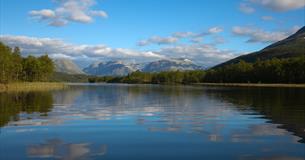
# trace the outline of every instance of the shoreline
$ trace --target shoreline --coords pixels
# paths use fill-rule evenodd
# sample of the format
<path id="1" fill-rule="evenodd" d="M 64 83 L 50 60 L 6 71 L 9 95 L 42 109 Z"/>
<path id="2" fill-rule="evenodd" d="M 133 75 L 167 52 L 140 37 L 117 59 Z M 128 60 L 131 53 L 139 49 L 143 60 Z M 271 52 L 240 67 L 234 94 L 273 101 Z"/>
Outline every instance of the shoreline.
<path id="1" fill-rule="evenodd" d="M 151 85 L 179 85 L 184 86 L 182 85 L 199 86 L 213 86 L 230 87 L 260 87 L 277 88 L 275 87 L 281 88 L 279 87 L 286 88 L 305 88 L 305 84 L 287 84 L 273 83 L 267 84 L 269 83 L 192 83 L 188 84 L 176 83 L 161 83 L 157 84 L 151 83 L 112 83 L 102 82 L 99 82 L 95 83 L 87 83 L 90 84 L 127 84 L 141 84 L 146 85 L 144 84 Z"/>
<path id="2" fill-rule="evenodd" d="M 0 82 L 0 92 L 13 92 L 11 91 L 19 92 L 36 91 L 40 91 L 57 90 L 67 88 L 67 85 L 63 83 L 53 82 L 14 82 L 16 83 L 1 84 Z"/>
<path id="3" fill-rule="evenodd" d="M 305 84 L 277 84 L 269 83 L 271 84 L 261 83 L 263 84 L 255 83 L 194 83 L 190 85 L 210 86 L 216 86 L 233 87 L 266 87 L 273 88 L 271 87 L 275 88 L 277 87 L 294 88 L 305 88 Z"/>

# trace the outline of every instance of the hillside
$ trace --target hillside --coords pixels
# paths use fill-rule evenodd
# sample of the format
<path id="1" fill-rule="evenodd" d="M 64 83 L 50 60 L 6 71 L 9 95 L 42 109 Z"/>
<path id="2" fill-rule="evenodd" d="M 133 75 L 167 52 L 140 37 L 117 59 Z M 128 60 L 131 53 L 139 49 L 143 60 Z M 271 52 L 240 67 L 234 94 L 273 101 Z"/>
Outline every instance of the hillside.
<path id="1" fill-rule="evenodd" d="M 55 66 L 56 73 L 57 72 L 69 74 L 84 74 L 84 73 L 72 60 L 66 59 L 55 59 L 54 61 L 53 59 Z"/>
<path id="2" fill-rule="evenodd" d="M 123 63 L 125 62 L 119 61 L 109 61 L 109 62 L 102 63 L 104 62 L 99 62 L 92 64 L 84 69 L 84 72 L 90 75 L 108 76 L 123 76 L 135 71 L 135 69 L 133 66 Z"/>
<path id="3" fill-rule="evenodd" d="M 245 55 L 243 55 L 223 63 L 215 66 L 214 68 L 220 67 L 225 65 L 238 63 L 241 59 L 247 62 L 253 62 L 257 60 L 258 59 L 262 60 L 266 60 L 274 58 L 286 58 L 295 57 L 303 55 L 305 55 L 305 26 L 298 31 L 294 34 L 285 39 L 270 45 L 263 49 L 257 52 L 252 53 Z"/>

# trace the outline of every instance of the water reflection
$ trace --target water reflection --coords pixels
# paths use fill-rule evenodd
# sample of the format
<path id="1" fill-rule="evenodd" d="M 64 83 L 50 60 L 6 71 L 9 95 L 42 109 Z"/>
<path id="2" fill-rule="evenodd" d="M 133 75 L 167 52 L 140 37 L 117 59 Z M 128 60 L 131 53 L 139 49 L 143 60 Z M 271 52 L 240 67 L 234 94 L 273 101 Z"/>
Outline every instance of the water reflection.
<path id="1" fill-rule="evenodd" d="M 42 116 L 47 116 L 47 113 L 51 111 L 53 107 L 53 98 L 51 93 L 47 92 L 26 92 L 16 93 L 12 92 L 14 93 L 0 93 L 0 127 L 5 126 L 8 122 L 13 121 L 20 121 L 26 119 L 33 119 L 36 114 L 34 113 L 36 113 Z"/>
<path id="2" fill-rule="evenodd" d="M 301 142 L 304 143 L 305 135 L 305 89 L 299 89 L 277 88 L 245 88 L 225 88 L 227 89 L 219 88 L 214 88 L 212 89 L 206 90 L 206 95 L 215 98 L 229 102 L 234 104 L 235 107 L 244 112 L 249 114 L 253 111 L 258 112 L 253 114 L 261 115 L 261 116 L 270 120 L 269 123 L 280 124 L 276 126 L 279 128 L 283 128 L 289 131 L 302 138 Z M 269 132 L 273 130 L 266 128 L 260 131 Z"/>
<path id="3" fill-rule="evenodd" d="M 1 121 L 2 131 L 0 135 L 0 152 L 9 153 L 17 144 L 21 152 L 27 153 L 16 158 L 9 154 L 5 154 L 3 158 L 16 159 L 35 158 L 70 159 L 99 159 L 98 156 L 104 155 L 103 158 L 119 159 L 127 156 L 132 159 L 140 158 L 151 159 L 163 158 L 168 159 L 172 158 L 181 159 L 200 159 L 204 158 L 213 159 L 299 159 L 305 156 L 304 146 L 305 112 L 305 93 L 304 89 L 261 89 L 233 88 L 178 86 L 139 85 L 78 85 L 66 90 L 49 92 L 13 94 L 1 94 Z M 36 138 L 25 139 L 30 135 L 35 135 Z M 18 142 L 13 139 L 23 139 Z"/>
<path id="4" fill-rule="evenodd" d="M 66 144 L 61 140 L 57 139 L 53 139 L 51 140 L 47 140 L 47 142 L 42 144 L 35 145 L 31 145 L 27 147 L 27 153 L 28 157 L 37 158 L 52 158 L 68 160 L 81 159 L 87 159 L 90 157 L 98 156 L 102 156 L 106 154 L 107 152 L 107 147 L 106 145 L 102 145 L 96 148 L 92 148 L 89 143 L 81 143 L 75 144 L 77 143 L 71 144 Z"/>

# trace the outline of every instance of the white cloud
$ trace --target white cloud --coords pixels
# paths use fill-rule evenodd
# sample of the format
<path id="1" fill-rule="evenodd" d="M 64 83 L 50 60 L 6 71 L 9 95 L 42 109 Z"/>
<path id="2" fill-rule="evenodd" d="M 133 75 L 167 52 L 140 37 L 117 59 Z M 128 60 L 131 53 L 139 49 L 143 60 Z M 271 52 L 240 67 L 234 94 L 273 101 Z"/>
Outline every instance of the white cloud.
<path id="1" fill-rule="evenodd" d="M 266 8 L 270 9 L 274 11 L 286 11 L 293 10 L 297 9 L 304 8 L 305 4 L 305 1 L 303 0 L 249 0 L 250 2 L 258 4 Z"/>
<path id="2" fill-rule="evenodd" d="M 37 55 L 41 55 L 47 53 L 52 57 L 57 58 L 61 57 L 75 59 L 81 59 L 85 58 L 90 59 L 128 59 L 147 60 L 160 59 L 165 57 L 163 56 L 151 51 L 138 51 L 129 49 L 119 48 L 111 48 L 105 45 L 79 45 L 67 43 L 63 41 L 58 39 L 46 38 L 41 38 L 22 36 L 17 36 L 3 35 L 5 36 L 0 36 L 0 40 L 11 47 L 18 46 L 21 48 L 23 55 L 30 55 L 28 54 Z"/>
<path id="3" fill-rule="evenodd" d="M 98 16 L 103 18 L 107 18 L 108 16 L 108 14 L 104 11 L 90 11 L 90 14 L 93 16 Z"/>
<path id="4" fill-rule="evenodd" d="M 255 9 L 248 4 L 246 3 L 241 3 L 239 6 L 239 10 L 244 13 L 249 14 L 256 12 L 255 11 Z"/>
<path id="5" fill-rule="evenodd" d="M 41 9 L 43 10 L 35 11 L 37 10 L 30 11 L 30 12 L 29 14 L 34 17 L 36 17 L 40 19 L 41 19 L 55 18 L 56 17 L 55 12 L 49 9 Z"/>
<path id="6" fill-rule="evenodd" d="M 170 36 L 166 37 L 154 36 L 144 40 L 142 40 L 138 42 L 138 46 L 145 46 L 155 44 L 161 45 L 170 44 L 174 44 L 180 40 L 183 39 L 188 39 L 193 43 L 198 43 L 202 42 L 204 36 L 215 34 L 222 32 L 224 30 L 220 27 L 211 27 L 213 28 L 209 28 L 208 31 L 201 32 L 197 33 L 191 32 L 176 32 L 174 33 Z"/>
<path id="7" fill-rule="evenodd" d="M 199 64 L 202 64 L 208 66 L 214 65 L 229 59 L 237 55 L 232 51 L 225 50 L 221 50 L 217 49 L 214 45 L 202 44 L 198 44 L 178 45 L 170 47 L 166 47 L 156 50 L 152 50 L 142 51 L 124 48 L 112 48 L 105 45 L 80 45 L 68 43 L 64 42 L 63 40 L 50 38 L 41 38 L 22 36 L 2 35 L 4 36 L 0 36 L 0 40 L 6 44 L 12 47 L 19 46 L 23 55 L 26 56 L 30 54 L 39 56 L 46 53 L 50 56 L 54 58 L 68 58 L 73 59 L 77 61 L 85 61 L 91 63 L 92 61 L 103 60 L 110 60 L 117 59 L 129 61 L 142 62 L 147 62 L 156 60 L 160 59 L 175 58 L 187 58 L 192 60 Z"/>
<path id="8" fill-rule="evenodd" d="M 223 29 L 219 27 L 213 27 L 209 29 L 208 32 L 208 33 L 212 34 L 219 33 L 223 31 Z"/>
<path id="9" fill-rule="evenodd" d="M 155 36 L 153 37 L 152 37 L 146 40 L 139 41 L 138 44 L 140 46 L 144 46 L 152 44 L 164 45 L 165 44 L 171 44 L 176 43 L 179 39 L 175 37 L 169 36 L 171 37 L 163 37 Z"/>
<path id="10" fill-rule="evenodd" d="M 232 28 L 232 31 L 235 36 L 236 35 L 250 38 L 247 41 L 247 42 L 254 43 L 258 42 L 263 43 L 271 43 L 279 41 L 286 38 L 290 35 L 297 31 L 300 27 L 296 26 L 295 25 L 292 29 L 285 31 L 277 31 L 275 32 L 267 31 L 254 27 L 250 27 L 248 26 L 244 27 L 236 26 Z"/>
<path id="11" fill-rule="evenodd" d="M 33 10 L 29 12 L 29 15 L 34 18 L 39 20 L 40 21 L 44 21 L 48 23 L 48 25 L 53 26 L 62 26 L 66 25 L 70 22 L 89 23 L 93 22 L 93 17 L 96 16 L 104 18 L 107 18 L 108 16 L 106 12 L 101 10 L 91 10 L 91 6 L 95 5 L 95 1 L 93 0 L 55 0 L 55 1 L 58 5 L 58 7 L 52 10 L 52 9 Z"/>

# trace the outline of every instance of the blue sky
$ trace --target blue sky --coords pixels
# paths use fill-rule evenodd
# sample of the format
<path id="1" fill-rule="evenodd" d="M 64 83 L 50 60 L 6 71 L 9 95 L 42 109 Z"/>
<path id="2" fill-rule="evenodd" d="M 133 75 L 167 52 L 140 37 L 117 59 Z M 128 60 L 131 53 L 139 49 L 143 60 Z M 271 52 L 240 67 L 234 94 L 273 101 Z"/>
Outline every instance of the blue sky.
<path id="1" fill-rule="evenodd" d="M 143 62 L 166 58 L 188 58 L 200 64 L 209 66 L 219 63 L 236 56 L 261 49 L 271 43 L 283 39 L 304 25 L 305 17 L 304 0 L 174 0 L 43 0 L 28 0 L 24 1 L 16 0 L 0 0 L 1 13 L 0 29 L 1 41 L 11 46 L 20 46 L 24 55 L 30 54 L 39 55 L 46 52 L 52 57 L 61 57 L 70 58 L 78 62 L 83 62 L 82 65 L 100 60 L 121 60 Z"/>

